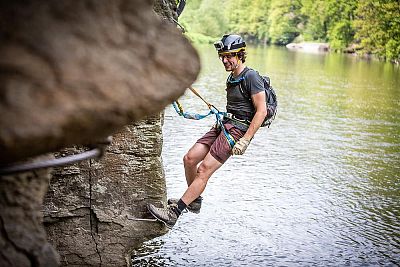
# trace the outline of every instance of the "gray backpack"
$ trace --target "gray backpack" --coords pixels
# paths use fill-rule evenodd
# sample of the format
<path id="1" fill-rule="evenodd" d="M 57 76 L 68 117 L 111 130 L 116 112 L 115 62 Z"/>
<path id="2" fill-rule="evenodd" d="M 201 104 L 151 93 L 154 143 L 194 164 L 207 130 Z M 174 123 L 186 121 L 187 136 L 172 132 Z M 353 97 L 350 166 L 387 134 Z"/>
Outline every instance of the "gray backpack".
<path id="1" fill-rule="evenodd" d="M 267 76 L 261 75 L 256 71 L 258 75 L 260 75 L 264 83 L 264 87 L 266 95 L 266 100 L 267 114 L 261 127 L 270 126 L 272 122 L 275 118 L 277 111 L 277 107 L 278 103 L 277 98 L 275 91 L 271 85 L 270 82 L 270 78 Z M 244 73 L 243 76 L 244 78 L 240 84 L 239 88 L 242 95 L 252 103 L 251 97 L 250 94 L 250 88 L 247 87 L 246 82 L 246 74 L 250 69 L 251 68 L 247 68 Z"/>

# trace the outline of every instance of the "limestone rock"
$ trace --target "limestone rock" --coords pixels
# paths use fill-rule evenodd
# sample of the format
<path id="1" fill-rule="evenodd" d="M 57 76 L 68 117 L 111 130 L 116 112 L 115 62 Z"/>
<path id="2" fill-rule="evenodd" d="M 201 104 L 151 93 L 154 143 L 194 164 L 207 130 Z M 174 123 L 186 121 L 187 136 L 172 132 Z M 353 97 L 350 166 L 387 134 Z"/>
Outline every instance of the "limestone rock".
<path id="1" fill-rule="evenodd" d="M 111 134 L 125 125 L 143 118 L 148 114 L 154 114 L 182 95 L 186 87 L 194 81 L 199 70 L 199 59 L 194 49 L 175 26 L 158 18 L 152 9 L 152 2 L 147 0 L 119 0 L 51 1 L 18 0 L 0 2 L 0 137 L 0 163 L 7 163 L 77 144 L 87 144 Z"/>
<path id="2" fill-rule="evenodd" d="M 303 42 L 299 43 L 290 43 L 285 46 L 290 50 L 300 51 L 305 52 L 313 53 L 328 52 L 330 49 L 330 47 L 328 43 L 318 43 L 306 42 Z"/>
<path id="3" fill-rule="evenodd" d="M 154 9 L 157 14 L 162 18 L 170 21 L 173 22 L 178 20 L 177 9 L 176 0 L 162 0 L 160 1 L 155 1 L 154 5 Z"/>
<path id="4" fill-rule="evenodd" d="M 42 224 L 42 203 L 50 178 L 50 169 L 43 169 L 35 171 L 0 177 L 0 266 L 17 266 L 21 267 L 30 266 L 58 266 L 59 261 L 59 257 L 53 247 L 48 243 Z M 41 156 L 38 160 L 53 158 L 52 154 L 51 156 Z"/>
<path id="5" fill-rule="evenodd" d="M 149 202 L 158 204 L 165 203 L 166 189 L 161 157 L 162 136 L 161 131 L 161 121 L 159 115 L 153 117 L 135 124 L 127 126 L 113 137 L 113 142 L 102 159 L 98 161 L 92 160 L 72 166 L 57 169 L 54 175 L 45 200 L 44 215 L 45 226 L 50 240 L 60 254 L 62 265 L 91 266 L 126 266 L 130 260 L 131 251 L 142 242 L 166 233 L 166 228 L 157 222 L 136 221 L 132 218 L 148 218 L 149 214 L 146 210 L 145 204 Z M 69 149 L 64 153 L 76 153 L 79 149 Z"/>

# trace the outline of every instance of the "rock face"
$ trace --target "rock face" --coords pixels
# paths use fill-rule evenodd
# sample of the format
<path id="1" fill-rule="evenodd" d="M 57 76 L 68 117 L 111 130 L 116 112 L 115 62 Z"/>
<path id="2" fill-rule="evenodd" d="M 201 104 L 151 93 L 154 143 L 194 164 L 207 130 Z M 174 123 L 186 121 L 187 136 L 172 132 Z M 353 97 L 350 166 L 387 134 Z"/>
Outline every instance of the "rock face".
<path id="1" fill-rule="evenodd" d="M 199 61 L 194 49 L 174 26 L 159 19 L 152 9 L 152 2 L 148 0 L 118 0 L 50 1 L 0 1 L 0 68 L 1 72 L 0 79 L 0 164 L 12 162 L 76 144 L 84 144 L 111 134 L 122 126 L 138 120 L 149 114 L 154 114 L 183 94 L 185 88 L 192 83 L 199 69 Z"/>
<path id="2" fill-rule="evenodd" d="M 0 266 L 57 266 L 60 261 L 62 265 L 77 266 L 127 266 L 132 249 L 143 241 L 165 233 L 166 229 L 157 223 L 132 220 L 145 217 L 145 202 L 162 203 L 165 199 L 165 184 L 161 161 L 161 117 L 158 113 L 181 94 L 194 81 L 199 70 L 199 60 L 195 51 L 176 28 L 165 20 L 175 16 L 175 0 L 157 0 L 155 7 L 162 13 L 164 20 L 157 18 L 152 8 L 152 2 L 147 0 L 114 0 L 51 1 L 18 0 L 0 2 L 0 157 L 0 170 L 1 165 L 74 145 L 74 148 L 65 149 L 56 156 L 79 152 L 83 149 L 82 144 L 91 143 L 113 133 L 114 140 L 102 159 L 86 161 L 67 167 L 55 169 L 43 208 L 41 202 L 49 184 L 51 170 L 32 171 L 16 175 L 0 176 Z M 49 240 L 61 257 L 55 251 L 47 241 L 42 225 L 42 210 L 44 214 L 44 222 Z M 42 156 L 30 160 L 40 161 Z"/>
<path id="3" fill-rule="evenodd" d="M 0 266 L 58 266 L 59 258 L 53 247 L 47 242 L 45 232 L 42 225 L 42 215 L 40 211 L 42 208 L 42 201 L 46 191 L 51 176 L 49 170 L 44 169 L 39 171 L 23 173 L 18 175 L 0 177 Z M 54 158 L 51 156 L 41 156 L 39 160 L 46 158 Z"/>
<path id="4" fill-rule="evenodd" d="M 157 14 L 164 19 L 165 19 L 172 22 L 177 20 L 178 19 L 177 10 L 176 0 L 159 0 L 154 2 L 154 9 Z"/>
<path id="5" fill-rule="evenodd" d="M 57 170 L 53 175 L 52 182 L 45 200 L 44 215 L 44 220 L 50 243 L 54 245 L 60 254 L 63 265 L 80 266 L 84 265 L 95 266 L 128 266 L 130 259 L 131 251 L 142 242 L 165 233 L 167 229 L 157 222 L 139 221 L 131 220 L 135 218 L 146 218 L 147 214 L 145 206 L 146 202 L 158 203 L 166 201 L 165 181 L 162 169 L 161 154 L 162 139 L 160 117 L 155 116 L 136 124 L 127 126 L 120 132 L 113 136 L 113 142 L 102 159 L 98 161 L 91 160 Z M 68 152 L 77 152 L 70 149 Z"/>

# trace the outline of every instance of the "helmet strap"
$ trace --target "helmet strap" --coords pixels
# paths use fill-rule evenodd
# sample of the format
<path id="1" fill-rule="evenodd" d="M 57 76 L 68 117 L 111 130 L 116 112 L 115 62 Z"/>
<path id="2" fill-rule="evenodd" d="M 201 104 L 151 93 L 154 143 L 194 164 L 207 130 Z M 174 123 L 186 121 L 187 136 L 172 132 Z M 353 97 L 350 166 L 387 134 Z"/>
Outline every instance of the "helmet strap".
<path id="1" fill-rule="evenodd" d="M 243 62 L 242 61 L 236 54 L 236 56 L 238 60 L 238 65 Z"/>
<path id="2" fill-rule="evenodd" d="M 237 53 L 235 57 L 237 58 L 237 63 L 234 69 L 236 70 L 239 66 L 241 62 L 241 60 L 238 56 Z"/>

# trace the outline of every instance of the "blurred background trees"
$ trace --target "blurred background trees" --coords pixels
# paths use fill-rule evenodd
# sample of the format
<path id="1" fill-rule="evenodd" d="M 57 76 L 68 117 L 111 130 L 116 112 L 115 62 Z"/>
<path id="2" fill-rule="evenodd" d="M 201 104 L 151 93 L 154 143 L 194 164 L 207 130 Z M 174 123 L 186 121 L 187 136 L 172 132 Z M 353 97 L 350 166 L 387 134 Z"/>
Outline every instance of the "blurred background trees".
<path id="1" fill-rule="evenodd" d="M 400 62 L 400 1 L 396 0 L 266 0 L 222 0 L 218 1 L 208 0 L 187 0 L 186 8 L 179 20 L 186 29 L 188 38 L 195 42 L 206 43 L 213 42 L 226 33 L 234 32 L 243 35 L 248 42 L 268 44 L 283 45 L 293 42 L 326 42 L 330 44 L 331 48 L 337 51 L 357 52 L 364 54 L 373 54 L 383 59 Z"/>

